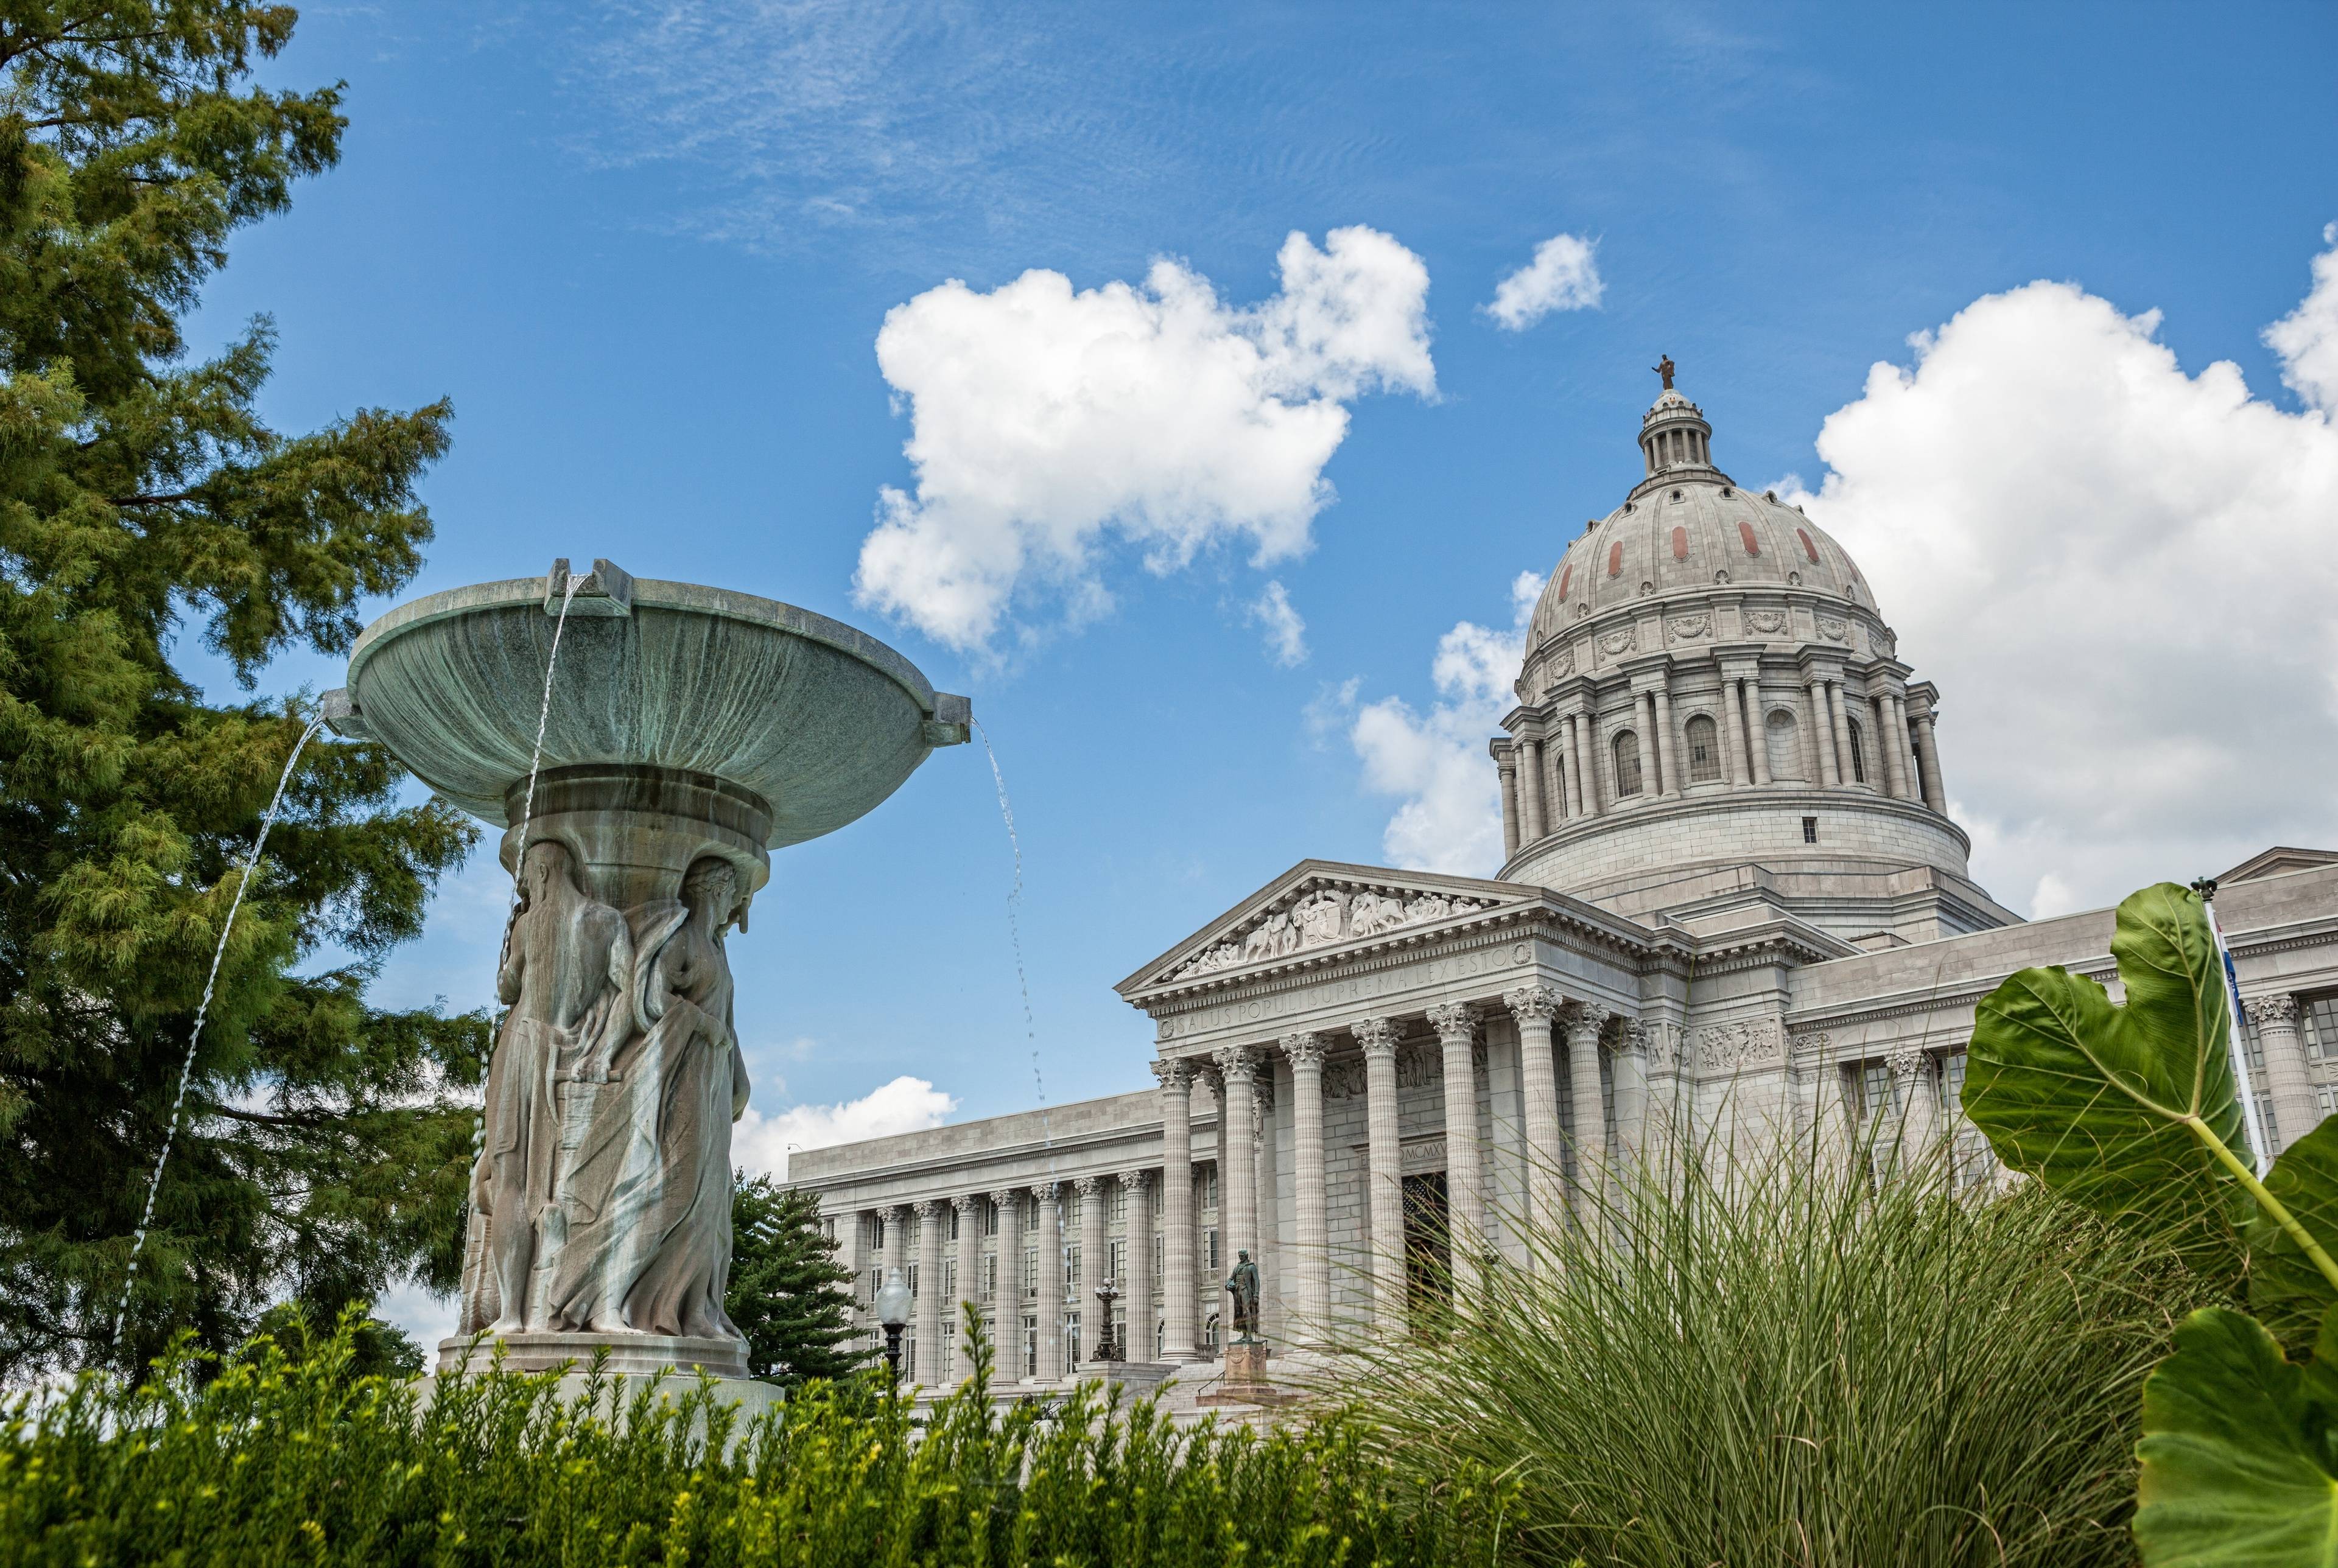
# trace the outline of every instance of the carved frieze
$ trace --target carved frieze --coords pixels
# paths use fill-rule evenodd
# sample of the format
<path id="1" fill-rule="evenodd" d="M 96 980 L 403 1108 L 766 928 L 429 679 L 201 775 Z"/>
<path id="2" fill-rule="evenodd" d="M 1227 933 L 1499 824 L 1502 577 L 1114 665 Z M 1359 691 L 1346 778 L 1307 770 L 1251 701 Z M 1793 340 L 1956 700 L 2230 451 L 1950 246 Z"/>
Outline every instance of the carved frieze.
<path id="1" fill-rule="evenodd" d="M 1637 645 L 1636 627 L 1626 627 L 1603 634 L 1598 641 L 1599 649 L 1606 655 L 1612 658 L 1635 651 Z"/>
<path id="2" fill-rule="evenodd" d="M 1494 907 L 1491 901 L 1427 892 L 1410 894 L 1346 889 L 1313 883 L 1287 904 L 1262 913 L 1253 921 L 1173 969 L 1164 978 L 1173 981 L 1283 958 L 1311 949 L 1380 936 L 1388 933 Z"/>
<path id="3" fill-rule="evenodd" d="M 1783 1032 L 1778 1024 L 1767 1020 L 1738 1022 L 1702 1027 L 1698 1032 L 1698 1062 L 1701 1070 L 1707 1073 L 1729 1073 L 1775 1063 L 1782 1058 L 1783 1044 Z"/>
<path id="4" fill-rule="evenodd" d="M 1822 614 L 1816 618 L 1817 628 L 1821 635 L 1827 640 L 1847 643 L 1852 640 L 1847 622 L 1843 619 Z"/>
<path id="5" fill-rule="evenodd" d="M 1709 637 L 1712 633 L 1712 617 L 1708 612 L 1672 619 L 1669 629 L 1671 640 L 1675 642 L 1689 642 Z"/>
<path id="6" fill-rule="evenodd" d="M 1788 623 L 1788 616 L 1784 611 L 1773 609 L 1754 609 L 1746 612 L 1747 624 L 1754 632 L 1765 635 L 1779 635 L 1785 632 Z"/>

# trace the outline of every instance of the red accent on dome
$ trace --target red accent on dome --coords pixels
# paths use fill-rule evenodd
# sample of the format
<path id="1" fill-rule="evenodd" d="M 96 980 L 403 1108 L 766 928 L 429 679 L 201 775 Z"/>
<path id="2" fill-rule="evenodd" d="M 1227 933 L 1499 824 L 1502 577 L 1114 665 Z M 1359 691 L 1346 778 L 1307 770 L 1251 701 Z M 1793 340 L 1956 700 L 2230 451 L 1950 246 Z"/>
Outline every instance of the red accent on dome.
<path id="1" fill-rule="evenodd" d="M 1671 540 L 1673 555 L 1675 560 L 1685 561 L 1687 554 L 1687 537 L 1685 526 L 1675 526 L 1672 531 Z"/>
<path id="2" fill-rule="evenodd" d="M 1746 554 L 1750 556 L 1758 556 L 1760 552 L 1755 534 L 1749 523 L 1741 521 L 1738 525 L 1742 542 Z"/>
<path id="3" fill-rule="evenodd" d="M 1619 540 L 1611 544 L 1608 564 L 1608 573 L 1612 578 L 1620 574 L 1622 561 L 1622 544 Z"/>
<path id="4" fill-rule="evenodd" d="M 1813 564 L 1819 563 L 1820 556 L 1806 529 L 1797 528 L 1797 534 L 1809 559 Z"/>
<path id="5" fill-rule="evenodd" d="M 1570 562 L 1564 568 L 1558 592 L 1558 596 L 1563 602 L 1567 595 L 1569 583 L 1571 579 L 1572 565 Z"/>

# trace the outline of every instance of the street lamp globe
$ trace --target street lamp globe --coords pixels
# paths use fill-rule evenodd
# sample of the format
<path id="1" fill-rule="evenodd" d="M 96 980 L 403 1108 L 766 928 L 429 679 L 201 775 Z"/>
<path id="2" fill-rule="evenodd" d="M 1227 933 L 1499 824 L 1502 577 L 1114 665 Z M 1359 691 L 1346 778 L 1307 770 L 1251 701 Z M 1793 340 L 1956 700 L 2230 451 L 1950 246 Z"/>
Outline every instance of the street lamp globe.
<path id="1" fill-rule="evenodd" d="M 877 1293 L 875 1306 L 879 1320 L 886 1334 L 886 1356 L 891 1375 L 899 1378 L 901 1333 L 909 1321 L 913 1299 L 912 1292 L 900 1268 L 892 1269 L 885 1284 Z"/>

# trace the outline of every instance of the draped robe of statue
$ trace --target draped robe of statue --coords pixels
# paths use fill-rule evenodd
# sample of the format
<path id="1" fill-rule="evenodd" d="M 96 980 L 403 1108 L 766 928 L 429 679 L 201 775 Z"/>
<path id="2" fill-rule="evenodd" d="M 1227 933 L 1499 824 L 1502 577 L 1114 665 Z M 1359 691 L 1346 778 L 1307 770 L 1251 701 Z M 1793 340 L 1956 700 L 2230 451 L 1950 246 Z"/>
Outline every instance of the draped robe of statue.
<path id="1" fill-rule="evenodd" d="M 695 862 L 683 878 L 683 900 L 654 899 L 628 912 L 634 958 L 628 990 L 635 1034 L 616 1051 L 579 1143 L 567 1161 L 555 1203 L 565 1235 L 545 1299 L 548 1327 L 565 1330 L 740 1338 L 722 1305 L 731 1258 L 731 1127 L 748 1102 L 748 1076 L 733 1024 L 732 985 L 722 937 L 738 909 L 735 873 L 727 861 L 712 858 Z"/>
<path id="2" fill-rule="evenodd" d="M 529 845 L 521 867 L 521 902 L 513 916 L 498 978 L 498 998 L 508 1005 L 490 1065 L 484 1111 L 486 1139 L 473 1172 L 461 1327 L 466 1333 L 490 1327 L 503 1334 L 533 1327 L 529 1281 L 549 1251 L 541 1226 L 556 1185 L 560 1115 L 555 1083 L 583 1062 L 604 1056 L 632 1025 L 623 1007 L 624 993 L 636 965 L 626 917 L 582 891 L 569 848 L 555 840 Z"/>

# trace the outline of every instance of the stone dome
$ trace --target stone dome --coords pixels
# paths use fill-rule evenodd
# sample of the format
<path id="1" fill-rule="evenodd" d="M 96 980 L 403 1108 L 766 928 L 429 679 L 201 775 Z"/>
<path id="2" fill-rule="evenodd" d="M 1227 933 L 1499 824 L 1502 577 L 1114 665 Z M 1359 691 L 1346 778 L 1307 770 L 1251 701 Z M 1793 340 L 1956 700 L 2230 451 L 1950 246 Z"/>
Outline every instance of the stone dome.
<path id="1" fill-rule="evenodd" d="M 1968 877 L 1966 835 L 1948 818 L 1935 733 L 1940 693 L 1928 682 L 1913 681 L 1869 586 L 1846 552 L 1800 511 L 1766 492 L 1748 494 L 1714 463 L 1704 411 L 1672 387 L 1667 358 L 1665 390 L 1645 415 L 1638 440 L 1644 472 L 1615 510 L 1591 524 L 1560 555 L 1531 618 L 1512 711 L 1488 747 L 1501 774 L 1507 878 L 1561 889 L 1634 916 L 1725 904 L 1759 882 L 1812 923 L 1860 942 L 1920 940 L 2012 919 Z"/>
<path id="2" fill-rule="evenodd" d="M 1641 441 L 1646 473 L 1614 511 L 1590 522 L 1554 565 L 1529 623 L 1527 675 L 1540 652 L 1576 623 L 1640 600 L 1679 594 L 1704 594 L 1720 586 L 1791 588 L 1839 598 L 1872 612 L 1877 609 L 1872 593 L 1849 554 L 1799 510 L 1778 500 L 1773 492 L 1748 493 L 1710 462 L 1710 427 L 1695 405 L 1668 387 L 1645 416 Z"/>

